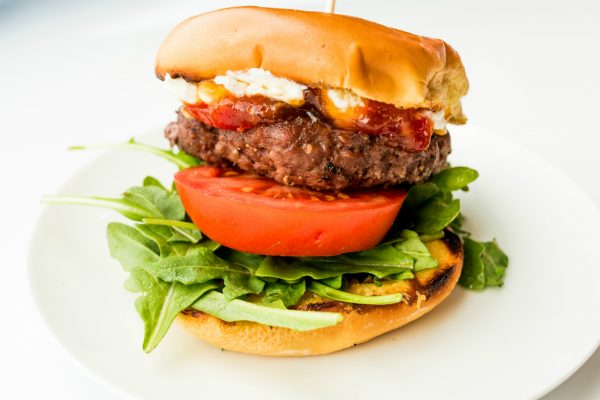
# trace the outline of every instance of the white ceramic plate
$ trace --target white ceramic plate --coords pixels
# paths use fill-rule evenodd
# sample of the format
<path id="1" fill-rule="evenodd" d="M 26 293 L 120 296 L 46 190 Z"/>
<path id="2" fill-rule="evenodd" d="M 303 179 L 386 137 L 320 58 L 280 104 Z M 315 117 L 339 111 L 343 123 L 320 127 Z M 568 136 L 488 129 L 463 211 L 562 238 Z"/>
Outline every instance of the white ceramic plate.
<path id="1" fill-rule="evenodd" d="M 41 313 L 63 346 L 87 369 L 123 393 L 145 398 L 227 397 L 248 399 L 281 398 L 415 398 L 512 399 L 540 397 L 567 378 L 592 354 L 600 340 L 600 271 L 596 254 L 600 239 L 600 212 L 569 179 L 536 156 L 503 139 L 473 126 L 454 130 L 452 164 L 474 166 L 482 175 L 464 198 L 463 209 L 476 238 L 489 239 L 496 237 L 511 259 L 504 288 L 476 293 L 457 288 L 450 298 L 430 314 L 401 329 L 360 346 L 331 355 L 307 358 L 265 358 L 225 352 L 195 340 L 175 325 L 158 348 L 150 356 L 141 350 L 142 325 L 133 307 L 134 296 L 121 287 L 126 275 L 109 256 L 104 234 L 106 222 L 119 218 L 109 211 L 73 206 L 55 206 L 45 209 L 31 242 L 30 271 L 32 290 Z M 59 193 L 117 195 L 125 188 L 139 183 L 147 173 L 168 180 L 174 169 L 164 162 L 143 154 L 116 152 L 102 156 L 74 176 Z M 150 133 L 157 140 L 159 131 Z"/>

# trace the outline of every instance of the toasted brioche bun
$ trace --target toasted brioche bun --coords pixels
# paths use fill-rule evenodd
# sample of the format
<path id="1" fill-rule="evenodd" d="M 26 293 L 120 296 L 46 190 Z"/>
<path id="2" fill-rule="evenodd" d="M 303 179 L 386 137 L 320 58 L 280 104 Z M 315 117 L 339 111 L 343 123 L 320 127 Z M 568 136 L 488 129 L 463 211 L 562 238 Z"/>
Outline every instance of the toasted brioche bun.
<path id="1" fill-rule="evenodd" d="M 325 311 L 337 312 L 343 315 L 343 321 L 335 326 L 308 331 L 297 331 L 286 328 L 268 326 L 246 321 L 226 322 L 202 312 L 189 309 L 179 315 L 178 320 L 184 328 L 199 338 L 215 346 L 228 350 L 260 355 L 277 356 L 303 356 L 325 354 L 344 349 L 371 339 L 413 321 L 431 310 L 448 296 L 456 285 L 462 268 L 463 258 L 463 247 L 457 236 L 451 233 L 446 233 L 446 238 L 427 243 L 427 247 L 440 264 L 437 269 L 418 272 L 413 280 L 387 282 L 379 287 L 373 284 L 350 283 L 348 290 L 355 293 L 365 295 L 381 295 L 395 293 L 404 293 L 404 302 L 385 306 L 372 306 L 343 303 L 322 298 L 309 292 L 295 308 L 314 312 Z"/>
<path id="2" fill-rule="evenodd" d="M 355 17 L 326 13 L 254 7 L 238 7 L 218 10 L 190 18 L 179 24 L 162 43 L 156 61 L 156 75 L 163 80 L 167 73 L 172 77 L 183 77 L 192 83 L 224 74 L 228 71 L 262 68 L 280 76 L 308 85 L 351 89 L 360 96 L 394 105 L 401 108 L 420 107 L 445 110 L 446 118 L 451 123 L 464 123 L 466 119 L 461 110 L 460 98 L 468 91 L 468 82 L 459 56 L 455 50 L 443 41 L 415 35 Z"/>

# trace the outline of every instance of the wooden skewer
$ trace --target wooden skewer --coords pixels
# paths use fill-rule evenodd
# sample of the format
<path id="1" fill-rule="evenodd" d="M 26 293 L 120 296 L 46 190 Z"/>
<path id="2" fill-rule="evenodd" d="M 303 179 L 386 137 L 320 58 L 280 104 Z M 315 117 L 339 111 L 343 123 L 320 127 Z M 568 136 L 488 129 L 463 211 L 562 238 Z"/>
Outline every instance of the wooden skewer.
<path id="1" fill-rule="evenodd" d="M 333 14 L 335 11 L 335 0 L 327 0 L 326 11 L 327 12 Z"/>

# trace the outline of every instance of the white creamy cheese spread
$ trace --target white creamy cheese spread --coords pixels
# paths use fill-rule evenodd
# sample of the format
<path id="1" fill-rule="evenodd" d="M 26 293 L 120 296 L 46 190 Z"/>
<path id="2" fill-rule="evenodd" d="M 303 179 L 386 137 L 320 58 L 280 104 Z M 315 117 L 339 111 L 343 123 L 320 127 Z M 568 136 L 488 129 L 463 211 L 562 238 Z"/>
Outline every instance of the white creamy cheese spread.
<path id="1" fill-rule="evenodd" d="M 438 131 L 439 130 L 446 130 L 446 125 L 445 114 L 443 110 L 439 110 L 441 111 L 434 112 L 430 111 L 426 111 L 425 114 L 428 118 L 432 120 L 434 124 L 434 130 Z"/>
<path id="2" fill-rule="evenodd" d="M 217 84 L 221 85 L 236 96 L 244 96 L 261 95 L 293 105 L 301 105 L 304 101 L 304 91 L 308 87 L 288 79 L 274 76 L 271 72 L 257 68 L 252 68 L 244 71 L 229 71 L 224 75 L 217 76 L 212 80 Z M 200 101 L 208 104 L 214 100 L 211 93 L 200 85 L 188 82 L 182 78 L 172 78 L 168 73 L 163 81 L 176 98 L 187 103 L 194 104 Z M 351 108 L 365 106 L 363 99 L 348 89 L 327 89 L 327 95 L 335 107 L 343 112 Z M 433 120 L 435 131 L 446 131 L 446 123 L 444 111 L 425 111 L 425 116 Z"/>
<path id="3" fill-rule="evenodd" d="M 184 78 L 177 78 L 173 79 L 169 74 L 166 74 L 164 81 L 165 85 L 168 89 L 178 100 L 193 104 L 197 103 L 197 87 L 195 84 L 187 82 Z"/>
<path id="4" fill-rule="evenodd" d="M 261 95 L 291 104 L 302 104 L 304 101 L 304 91 L 308 87 L 288 79 L 274 76 L 271 72 L 257 68 L 252 68 L 244 71 L 229 71 L 224 75 L 219 75 L 214 78 L 215 83 L 223 85 L 228 90 L 237 96 L 244 96 Z"/>
<path id="5" fill-rule="evenodd" d="M 349 108 L 360 107 L 364 106 L 364 103 L 361 97 L 356 95 L 352 91 L 343 89 L 327 89 L 327 95 L 334 105 L 337 108 L 341 111 L 345 111 Z"/>

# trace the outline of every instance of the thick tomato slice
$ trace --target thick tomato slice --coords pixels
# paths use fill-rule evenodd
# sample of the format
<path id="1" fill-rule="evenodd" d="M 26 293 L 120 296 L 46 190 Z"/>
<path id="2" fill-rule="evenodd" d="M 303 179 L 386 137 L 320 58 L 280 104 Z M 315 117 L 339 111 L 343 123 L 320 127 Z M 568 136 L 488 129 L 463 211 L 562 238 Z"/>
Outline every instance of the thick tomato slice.
<path id="1" fill-rule="evenodd" d="M 393 189 L 338 193 L 323 193 L 301 188 L 284 186 L 266 178 L 210 167 L 197 167 L 181 171 L 175 175 L 176 186 L 187 213 L 200 230 L 213 240 L 227 247 L 246 252 L 265 255 L 292 256 L 329 256 L 372 248 L 379 243 L 391 226 L 406 195 L 405 190 Z"/>

